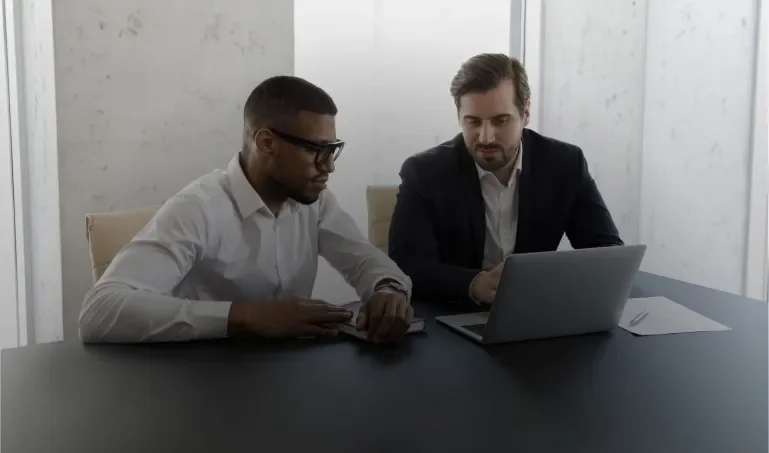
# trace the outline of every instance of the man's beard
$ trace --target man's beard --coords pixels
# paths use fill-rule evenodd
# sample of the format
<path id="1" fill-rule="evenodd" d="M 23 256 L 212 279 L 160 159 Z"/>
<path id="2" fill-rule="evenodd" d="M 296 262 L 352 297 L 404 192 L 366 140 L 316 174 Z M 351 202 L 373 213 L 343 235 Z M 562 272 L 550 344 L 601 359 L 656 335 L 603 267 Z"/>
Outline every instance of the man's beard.
<path id="1" fill-rule="evenodd" d="M 282 195 L 299 203 L 305 205 L 310 205 L 314 203 L 318 200 L 319 196 L 309 196 L 301 192 L 300 190 L 294 189 L 278 180 L 277 178 L 271 177 L 270 179 L 275 187 L 280 191 Z"/>
<path id="2" fill-rule="evenodd" d="M 492 146 L 476 146 L 475 151 L 476 161 L 480 167 L 487 171 L 493 172 L 501 169 L 509 165 L 517 159 L 519 150 L 519 145 L 509 147 L 507 150 L 498 145 L 494 145 Z M 494 161 L 490 162 L 486 161 L 476 153 L 484 149 L 497 150 L 501 153 L 502 159 L 501 161 Z"/>

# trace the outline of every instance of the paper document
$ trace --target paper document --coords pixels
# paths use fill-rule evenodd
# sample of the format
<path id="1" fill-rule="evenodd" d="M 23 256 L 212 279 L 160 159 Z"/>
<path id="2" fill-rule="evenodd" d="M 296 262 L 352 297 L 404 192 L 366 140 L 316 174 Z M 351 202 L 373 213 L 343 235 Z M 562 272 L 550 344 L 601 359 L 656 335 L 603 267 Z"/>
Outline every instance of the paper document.
<path id="1" fill-rule="evenodd" d="M 356 327 L 357 323 L 357 317 L 363 304 L 356 301 L 340 306 L 353 312 L 351 319 L 345 324 L 339 326 L 340 331 L 352 336 L 363 340 L 367 340 L 369 334 L 365 331 L 358 331 Z M 407 331 L 408 334 L 425 331 L 425 321 L 421 318 L 414 317 Z"/>
<path id="2" fill-rule="evenodd" d="M 647 298 L 637 298 L 628 300 L 619 324 L 624 329 L 636 335 L 656 335 L 695 332 L 732 330 L 730 328 L 708 318 L 664 297 L 651 297 Z M 630 324 L 636 319 L 635 325 Z"/>

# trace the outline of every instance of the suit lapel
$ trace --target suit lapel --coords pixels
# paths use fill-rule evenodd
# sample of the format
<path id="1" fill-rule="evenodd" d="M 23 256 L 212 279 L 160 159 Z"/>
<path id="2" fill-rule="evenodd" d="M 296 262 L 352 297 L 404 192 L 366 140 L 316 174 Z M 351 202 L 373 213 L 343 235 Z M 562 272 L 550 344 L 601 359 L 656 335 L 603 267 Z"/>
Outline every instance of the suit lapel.
<path id="1" fill-rule="evenodd" d="M 534 161 L 536 158 L 536 150 L 534 150 L 530 135 L 527 129 L 524 129 L 522 136 L 523 147 L 524 151 L 523 157 L 522 168 L 517 187 L 518 195 L 518 212 L 516 237 L 514 253 L 524 253 L 528 252 L 528 244 L 530 244 L 533 200 L 532 201 L 533 191 L 533 174 Z"/>
<path id="2" fill-rule="evenodd" d="M 471 235 L 471 245 L 473 252 L 473 258 L 480 265 L 483 260 L 485 233 L 485 211 L 483 197 L 481 190 L 478 174 L 474 161 L 470 155 L 465 145 L 462 135 L 460 134 L 454 139 L 454 148 L 457 154 L 459 181 L 460 190 L 463 195 L 467 208 L 469 224 Z"/>

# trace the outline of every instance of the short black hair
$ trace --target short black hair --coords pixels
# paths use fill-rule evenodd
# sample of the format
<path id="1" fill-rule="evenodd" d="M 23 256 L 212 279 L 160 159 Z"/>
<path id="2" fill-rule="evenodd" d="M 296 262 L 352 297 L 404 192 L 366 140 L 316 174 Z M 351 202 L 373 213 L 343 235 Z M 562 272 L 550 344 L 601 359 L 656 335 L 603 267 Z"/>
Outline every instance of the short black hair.
<path id="1" fill-rule="evenodd" d="M 321 88 L 301 78 L 293 76 L 274 76 L 263 81 L 251 92 L 244 106 L 244 137 L 243 150 L 247 149 L 249 142 L 255 132 L 264 127 L 271 127 L 280 128 L 291 122 L 302 111 L 326 115 L 336 115 L 338 110 L 332 98 Z"/>

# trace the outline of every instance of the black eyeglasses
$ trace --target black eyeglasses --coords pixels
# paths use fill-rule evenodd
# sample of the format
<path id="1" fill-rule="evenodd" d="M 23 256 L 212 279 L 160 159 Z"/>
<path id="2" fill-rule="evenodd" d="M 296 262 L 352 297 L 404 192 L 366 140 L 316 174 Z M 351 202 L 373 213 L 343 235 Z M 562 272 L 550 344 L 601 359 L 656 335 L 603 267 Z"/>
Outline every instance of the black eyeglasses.
<path id="1" fill-rule="evenodd" d="M 339 140 L 328 142 L 317 142 L 304 139 L 272 128 L 268 128 L 269 131 L 279 138 L 286 142 L 302 148 L 311 152 L 315 153 L 315 165 L 326 162 L 330 156 L 335 162 L 339 156 L 346 142 Z"/>

